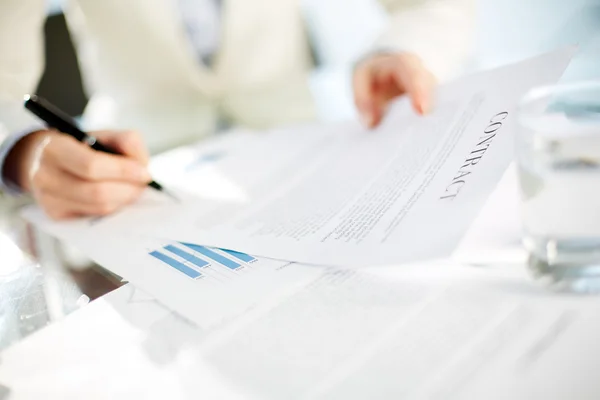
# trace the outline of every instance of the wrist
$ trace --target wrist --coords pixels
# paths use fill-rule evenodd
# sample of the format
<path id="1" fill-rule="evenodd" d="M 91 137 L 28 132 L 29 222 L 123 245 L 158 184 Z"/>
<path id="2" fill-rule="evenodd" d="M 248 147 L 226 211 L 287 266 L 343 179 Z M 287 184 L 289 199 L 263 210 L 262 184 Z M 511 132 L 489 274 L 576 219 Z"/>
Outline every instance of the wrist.
<path id="1" fill-rule="evenodd" d="M 2 173 L 5 180 L 15 185 L 25 192 L 29 192 L 30 188 L 29 175 L 31 167 L 34 161 L 36 150 L 41 143 L 49 136 L 55 134 L 52 130 L 40 130 L 28 134 L 19 140 L 9 151 L 2 167 Z"/>

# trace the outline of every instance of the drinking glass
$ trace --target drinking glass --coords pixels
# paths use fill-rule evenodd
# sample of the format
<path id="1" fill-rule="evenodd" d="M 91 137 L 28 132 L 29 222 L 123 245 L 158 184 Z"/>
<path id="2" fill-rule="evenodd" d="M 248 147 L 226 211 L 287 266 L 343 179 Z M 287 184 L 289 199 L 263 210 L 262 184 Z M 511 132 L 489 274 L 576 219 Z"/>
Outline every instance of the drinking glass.
<path id="1" fill-rule="evenodd" d="M 534 275 L 554 288 L 565 291 L 584 293 L 600 293 L 600 80 L 537 88 L 529 92 L 520 103 L 518 110 L 519 131 L 516 139 L 521 199 L 521 208 L 524 233 L 524 244 L 529 255 L 528 266 Z"/>

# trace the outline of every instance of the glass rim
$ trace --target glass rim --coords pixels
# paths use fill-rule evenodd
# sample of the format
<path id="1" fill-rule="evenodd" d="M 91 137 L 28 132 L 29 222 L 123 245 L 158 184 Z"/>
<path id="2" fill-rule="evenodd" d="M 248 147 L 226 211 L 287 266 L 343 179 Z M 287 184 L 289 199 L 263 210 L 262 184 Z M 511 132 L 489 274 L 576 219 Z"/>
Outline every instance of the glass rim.
<path id="1" fill-rule="evenodd" d="M 553 96 L 557 96 L 575 94 L 579 93 L 583 94 L 597 91 L 600 95 L 600 80 L 596 79 L 592 80 L 584 80 L 567 83 L 539 86 L 529 90 L 518 103 L 516 109 L 516 116 L 519 126 L 534 129 L 543 121 L 544 126 L 547 133 L 558 133 L 576 129 L 579 134 L 599 134 L 598 127 L 600 123 L 600 118 L 591 119 L 583 118 L 568 118 L 569 126 L 565 125 L 566 119 L 565 115 L 559 112 L 543 112 L 535 107 L 540 104 L 546 104 L 551 101 Z M 594 96 L 592 101 L 596 109 L 596 96 Z M 598 108 L 600 108 L 600 96 L 598 96 Z M 597 110 L 593 113 L 597 116 Z"/>
<path id="2" fill-rule="evenodd" d="M 600 90 L 600 79 L 594 79 L 592 80 L 585 80 L 567 83 L 562 83 L 546 85 L 535 87 L 526 92 L 519 102 L 516 110 L 520 113 L 525 106 L 535 101 L 540 100 L 551 95 L 560 94 L 588 90 Z"/>

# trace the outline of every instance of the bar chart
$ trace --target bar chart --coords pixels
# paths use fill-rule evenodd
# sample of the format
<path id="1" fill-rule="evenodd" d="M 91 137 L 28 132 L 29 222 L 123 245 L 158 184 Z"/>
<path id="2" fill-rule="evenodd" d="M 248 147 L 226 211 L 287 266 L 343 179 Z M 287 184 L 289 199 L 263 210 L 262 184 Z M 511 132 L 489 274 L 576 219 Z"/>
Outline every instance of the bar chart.
<path id="1" fill-rule="evenodd" d="M 165 265 L 177 272 L 195 280 L 206 279 L 215 279 L 219 281 L 226 281 L 233 278 L 238 274 L 251 267 L 258 259 L 250 255 L 230 250 L 216 249 L 198 245 L 186 243 L 172 243 L 163 246 L 158 249 L 150 251 L 148 254 Z"/>

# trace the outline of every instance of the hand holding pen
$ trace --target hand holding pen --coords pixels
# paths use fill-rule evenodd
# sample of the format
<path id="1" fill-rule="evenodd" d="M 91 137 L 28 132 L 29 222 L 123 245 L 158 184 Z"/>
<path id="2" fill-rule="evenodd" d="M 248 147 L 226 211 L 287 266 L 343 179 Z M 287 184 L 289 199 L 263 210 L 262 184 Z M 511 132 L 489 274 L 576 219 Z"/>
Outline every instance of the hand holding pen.
<path id="1" fill-rule="evenodd" d="M 147 165 L 149 157 L 140 135 L 134 132 L 95 132 L 98 142 L 120 155 L 110 154 L 92 149 L 89 142 L 80 142 L 75 137 L 53 130 L 42 130 L 26 136 L 13 147 L 6 161 L 5 177 L 25 191 L 30 192 L 50 217 L 60 219 L 89 215 L 104 215 L 109 214 L 136 200 L 152 180 L 147 169 Z"/>

